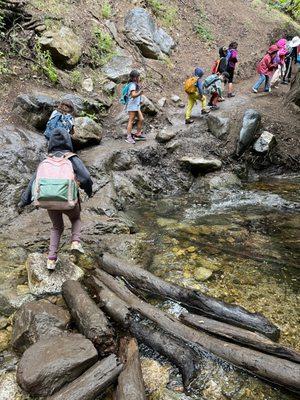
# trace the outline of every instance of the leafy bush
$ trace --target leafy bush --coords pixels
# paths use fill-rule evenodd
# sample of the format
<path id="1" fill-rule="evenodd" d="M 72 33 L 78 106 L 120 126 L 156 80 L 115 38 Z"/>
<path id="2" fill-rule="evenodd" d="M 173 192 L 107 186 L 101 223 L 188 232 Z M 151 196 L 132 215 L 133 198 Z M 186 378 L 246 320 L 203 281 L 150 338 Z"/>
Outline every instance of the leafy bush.
<path id="1" fill-rule="evenodd" d="M 165 26 L 170 27 L 173 25 L 178 11 L 177 7 L 168 5 L 159 0 L 146 0 L 146 2 L 147 6 L 151 8 L 152 12 L 160 19 Z"/>
<path id="2" fill-rule="evenodd" d="M 93 29 L 93 44 L 90 51 L 90 54 L 92 62 L 95 67 L 99 67 L 104 65 L 106 63 L 112 58 L 115 53 L 114 48 L 114 43 L 113 39 L 110 34 L 102 31 L 98 26 Z"/>
<path id="3" fill-rule="evenodd" d="M 82 80 L 82 75 L 81 71 L 77 70 L 73 70 L 70 74 L 70 77 L 72 85 L 75 87 L 79 85 L 80 85 L 80 84 Z"/>
<path id="4" fill-rule="evenodd" d="M 110 4 L 108 0 L 105 0 L 102 6 L 101 10 L 101 14 L 103 18 L 108 19 L 109 19 L 112 13 L 112 9 Z"/>
<path id="5" fill-rule="evenodd" d="M 38 69 L 46 75 L 49 80 L 53 83 L 57 83 L 58 81 L 58 75 L 52 59 L 51 55 L 49 51 L 42 51 L 41 47 L 39 43 L 36 43 L 35 48 L 36 62 L 37 60 Z"/>
<path id="6" fill-rule="evenodd" d="M 214 37 L 209 27 L 208 26 L 207 17 L 204 11 L 201 10 L 199 13 L 198 21 L 195 26 L 194 28 L 196 33 L 197 33 L 201 40 L 203 40 L 207 42 L 213 41 L 214 39 Z"/>
<path id="7" fill-rule="evenodd" d="M 300 21 L 300 4 L 299 0 L 269 0 L 269 4 L 273 7 L 274 7 L 284 12 L 296 20 Z"/>

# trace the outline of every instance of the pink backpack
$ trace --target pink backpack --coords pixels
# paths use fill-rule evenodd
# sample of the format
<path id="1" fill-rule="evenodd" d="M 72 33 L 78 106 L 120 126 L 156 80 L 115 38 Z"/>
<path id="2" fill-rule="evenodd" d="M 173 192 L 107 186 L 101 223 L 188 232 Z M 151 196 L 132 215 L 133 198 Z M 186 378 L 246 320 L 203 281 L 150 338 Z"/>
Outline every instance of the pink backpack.
<path id="1" fill-rule="evenodd" d="M 78 201 L 78 188 L 72 164 L 69 158 L 75 155 L 72 153 L 66 153 L 61 157 L 57 157 L 50 154 L 38 166 L 36 178 L 33 184 L 32 197 L 35 206 L 51 210 L 69 210 L 75 207 Z"/>

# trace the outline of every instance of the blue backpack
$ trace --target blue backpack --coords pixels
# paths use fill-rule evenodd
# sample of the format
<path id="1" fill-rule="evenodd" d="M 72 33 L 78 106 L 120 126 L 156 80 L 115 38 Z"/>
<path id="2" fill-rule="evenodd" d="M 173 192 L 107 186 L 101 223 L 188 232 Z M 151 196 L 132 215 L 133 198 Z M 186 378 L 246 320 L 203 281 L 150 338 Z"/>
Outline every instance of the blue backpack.
<path id="1" fill-rule="evenodd" d="M 51 136 L 54 129 L 59 128 L 65 129 L 69 134 L 73 126 L 73 116 L 69 114 L 65 115 L 59 112 L 53 116 L 53 117 L 48 120 L 44 134 L 48 141 L 49 140 Z"/>
<path id="2" fill-rule="evenodd" d="M 119 101 L 120 101 L 121 104 L 126 105 L 127 105 L 127 104 L 129 100 L 129 95 L 128 93 L 129 87 L 131 83 L 126 83 L 128 84 L 125 84 L 122 88 L 121 96 Z"/>

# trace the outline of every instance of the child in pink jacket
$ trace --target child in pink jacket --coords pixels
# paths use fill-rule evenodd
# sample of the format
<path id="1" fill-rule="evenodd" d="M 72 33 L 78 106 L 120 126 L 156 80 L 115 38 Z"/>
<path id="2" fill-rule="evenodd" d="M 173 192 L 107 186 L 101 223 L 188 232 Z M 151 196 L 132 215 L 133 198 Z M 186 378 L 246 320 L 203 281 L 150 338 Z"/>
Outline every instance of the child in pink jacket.
<path id="1" fill-rule="evenodd" d="M 278 46 L 276 45 L 272 45 L 266 54 L 259 63 L 257 69 L 257 71 L 260 75 L 258 80 L 254 85 L 251 90 L 255 93 L 257 93 L 260 86 L 264 83 L 265 85 L 264 91 L 266 92 L 270 92 L 270 79 L 278 66 L 279 65 L 275 62 L 275 58 L 277 54 L 278 50 Z"/>

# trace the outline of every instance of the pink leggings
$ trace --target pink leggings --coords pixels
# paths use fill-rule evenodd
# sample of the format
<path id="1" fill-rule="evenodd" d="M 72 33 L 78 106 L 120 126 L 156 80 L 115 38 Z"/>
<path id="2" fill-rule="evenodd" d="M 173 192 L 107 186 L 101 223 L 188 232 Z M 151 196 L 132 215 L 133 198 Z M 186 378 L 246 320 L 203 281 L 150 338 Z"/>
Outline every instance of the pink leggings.
<path id="1" fill-rule="evenodd" d="M 64 229 L 63 214 L 67 215 L 72 225 L 72 232 L 71 241 L 76 241 L 80 242 L 81 223 L 80 214 L 80 206 L 81 205 L 77 204 L 74 209 L 68 210 L 66 211 L 48 210 L 48 213 L 53 225 L 51 230 L 49 252 L 48 258 L 53 260 L 57 259 L 57 255 L 60 239 Z"/>

